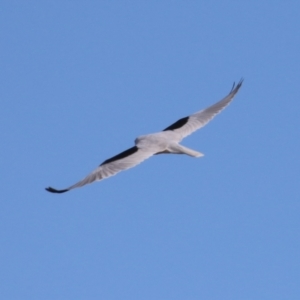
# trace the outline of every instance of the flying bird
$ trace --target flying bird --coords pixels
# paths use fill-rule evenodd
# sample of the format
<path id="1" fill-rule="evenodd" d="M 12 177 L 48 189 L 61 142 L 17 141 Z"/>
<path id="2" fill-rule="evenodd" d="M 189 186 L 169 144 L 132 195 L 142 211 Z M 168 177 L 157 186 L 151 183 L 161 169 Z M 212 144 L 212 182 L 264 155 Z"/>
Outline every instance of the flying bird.
<path id="1" fill-rule="evenodd" d="M 113 176 L 119 172 L 135 166 L 154 155 L 159 154 L 186 154 L 193 157 L 200 157 L 204 155 L 197 151 L 188 148 L 180 144 L 181 140 L 195 131 L 201 128 L 219 113 L 231 102 L 243 83 L 243 79 L 241 79 L 237 85 L 234 84 L 229 94 L 218 102 L 208 107 L 189 116 L 180 119 L 160 132 L 137 137 L 134 146 L 106 160 L 97 168 L 82 180 L 65 189 L 58 190 L 51 187 L 46 188 L 47 191 L 54 193 L 63 193 L 78 187 Z"/>

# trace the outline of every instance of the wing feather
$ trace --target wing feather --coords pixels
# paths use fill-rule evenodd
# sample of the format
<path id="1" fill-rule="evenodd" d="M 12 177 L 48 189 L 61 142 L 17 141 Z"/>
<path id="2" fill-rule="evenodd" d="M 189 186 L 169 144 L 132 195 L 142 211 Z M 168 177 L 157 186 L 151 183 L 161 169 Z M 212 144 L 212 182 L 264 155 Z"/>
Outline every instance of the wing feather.
<path id="1" fill-rule="evenodd" d="M 146 149 L 141 149 L 135 146 L 105 161 L 97 168 L 82 180 L 71 186 L 65 189 L 61 190 L 57 190 L 51 187 L 46 188 L 47 191 L 54 193 L 63 193 L 75 188 L 81 187 L 87 184 L 107 178 L 117 174 L 121 171 L 126 170 L 135 166 L 139 164 L 145 160 L 151 157 L 154 153 Z"/>
<path id="2" fill-rule="evenodd" d="M 243 83 L 243 79 L 242 78 L 236 86 L 234 82 L 232 89 L 228 95 L 218 102 L 210 106 L 187 117 L 181 119 L 169 126 L 163 131 L 172 130 L 180 135 L 182 139 L 189 135 L 195 131 L 203 127 L 227 106 L 231 102 Z"/>

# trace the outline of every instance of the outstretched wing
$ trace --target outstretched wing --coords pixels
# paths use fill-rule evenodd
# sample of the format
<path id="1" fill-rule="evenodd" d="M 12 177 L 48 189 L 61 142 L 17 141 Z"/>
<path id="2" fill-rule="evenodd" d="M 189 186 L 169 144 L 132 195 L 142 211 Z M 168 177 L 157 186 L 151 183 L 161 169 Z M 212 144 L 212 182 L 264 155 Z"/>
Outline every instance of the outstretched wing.
<path id="1" fill-rule="evenodd" d="M 181 139 L 182 139 L 204 126 L 213 118 L 225 108 L 232 100 L 240 88 L 243 82 L 242 78 L 236 86 L 234 82 L 232 89 L 229 94 L 224 98 L 218 102 L 211 106 L 207 108 L 197 112 L 187 117 L 180 119 L 168 127 L 163 130 L 164 131 L 171 130 L 181 135 Z"/>
<path id="2" fill-rule="evenodd" d="M 51 187 L 46 188 L 47 191 L 54 193 L 63 193 L 75 188 L 81 187 L 87 184 L 107 178 L 116 174 L 121 171 L 126 170 L 130 168 L 135 166 L 153 155 L 154 153 L 146 149 L 141 149 L 135 146 L 111 158 L 106 160 L 96 169 L 86 177 L 82 180 L 75 184 L 65 189 L 59 190 L 55 189 Z"/>

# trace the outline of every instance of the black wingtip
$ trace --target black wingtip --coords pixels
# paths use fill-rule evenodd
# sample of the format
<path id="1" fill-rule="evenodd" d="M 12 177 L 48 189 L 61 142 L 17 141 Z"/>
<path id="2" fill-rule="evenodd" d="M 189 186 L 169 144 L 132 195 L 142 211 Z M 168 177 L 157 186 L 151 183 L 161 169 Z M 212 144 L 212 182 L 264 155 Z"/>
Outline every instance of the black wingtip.
<path id="1" fill-rule="evenodd" d="M 49 188 L 45 188 L 48 192 L 55 193 L 63 193 L 69 191 L 68 189 L 61 190 L 57 190 L 51 187 L 47 187 Z"/>
<path id="2" fill-rule="evenodd" d="M 244 80 L 243 76 L 238 83 L 237 86 L 235 82 L 234 82 L 230 92 L 231 94 L 232 92 L 236 93 L 242 85 L 242 84 Z"/>

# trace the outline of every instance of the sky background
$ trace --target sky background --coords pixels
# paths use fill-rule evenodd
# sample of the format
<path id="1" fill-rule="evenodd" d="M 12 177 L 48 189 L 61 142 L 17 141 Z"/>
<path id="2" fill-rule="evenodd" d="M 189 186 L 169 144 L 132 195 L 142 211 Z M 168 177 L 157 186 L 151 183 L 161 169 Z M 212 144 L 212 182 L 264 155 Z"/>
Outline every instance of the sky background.
<path id="1" fill-rule="evenodd" d="M 206 299 L 211 300 L 300 299 L 300 143 L 299 138 L 300 112 L 300 1 L 32 1 L 13 1 L 1 1 L 0 16 L 0 158 L 1 164 L 0 255 L 0 299 L 106 299 L 181 300 Z M 81 179 L 106 159 L 132 146 L 137 136 L 162 130 L 177 120 L 210 105 L 224 97 L 242 76 L 246 79 L 233 103 L 204 128 L 183 141 L 186 146 L 204 153 L 204 158 L 166 155 L 155 156 L 136 167 L 106 180 L 63 194 L 46 193 L 45 187 L 65 188 Z"/>

